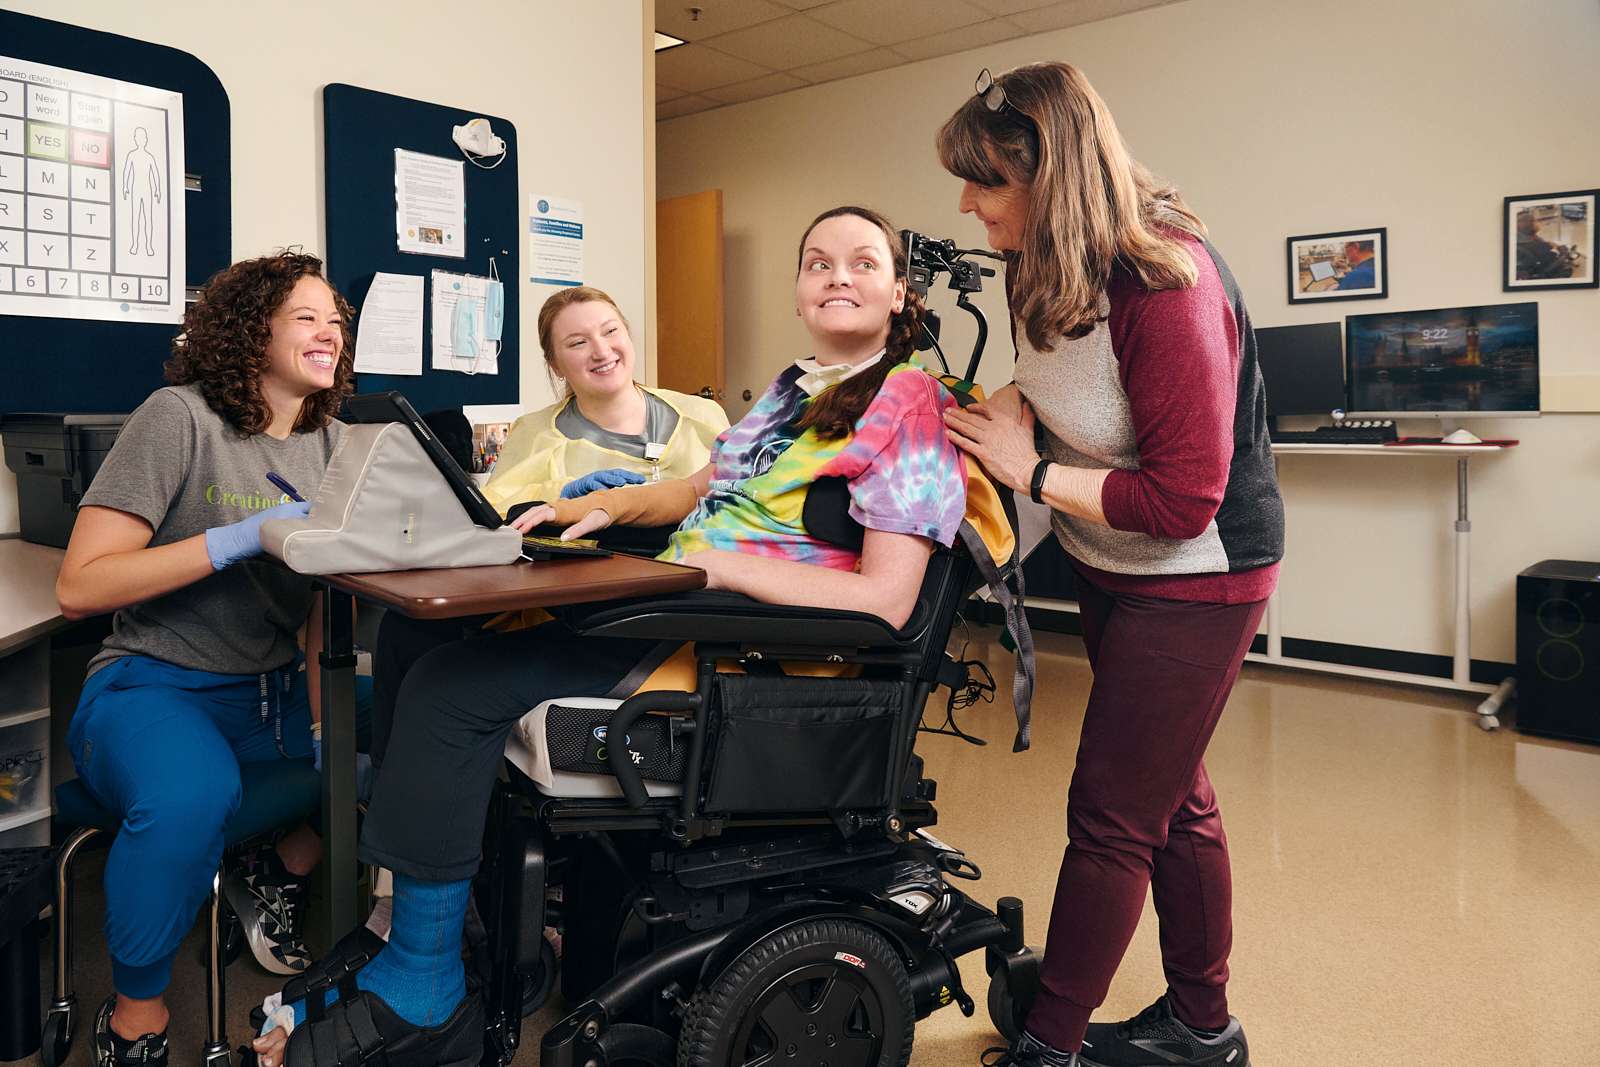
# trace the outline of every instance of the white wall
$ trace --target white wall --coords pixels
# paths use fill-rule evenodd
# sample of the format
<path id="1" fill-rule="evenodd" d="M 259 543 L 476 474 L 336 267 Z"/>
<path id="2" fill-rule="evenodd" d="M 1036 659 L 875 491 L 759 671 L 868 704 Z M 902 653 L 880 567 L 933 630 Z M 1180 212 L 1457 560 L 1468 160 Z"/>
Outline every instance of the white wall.
<path id="1" fill-rule="evenodd" d="M 213 69 L 227 91 L 232 109 L 233 255 L 239 259 L 291 244 L 322 250 L 321 87 L 338 82 L 506 117 L 516 125 L 519 142 L 519 218 L 531 193 L 582 198 L 585 210 L 586 276 L 612 293 L 641 334 L 654 324 L 647 302 L 646 234 L 654 199 L 654 167 L 647 165 L 646 144 L 653 135 L 653 92 L 642 57 L 654 13 L 647 0 L 603 0 L 441 5 L 411 0 L 283 0 L 262 6 L 182 0 L 146 4 L 95 0 L 6 0 L 11 9 L 189 51 Z M 526 407 L 547 403 L 551 395 L 536 337 L 536 312 L 550 289 L 521 282 L 521 400 Z M 18 529 L 14 477 L 0 472 L 0 533 Z"/>
<path id="2" fill-rule="evenodd" d="M 981 245 L 982 227 L 955 211 L 959 183 L 939 169 L 932 145 L 937 126 L 969 95 L 976 71 L 1059 57 L 1081 66 L 1110 104 L 1137 157 L 1182 187 L 1238 277 L 1257 326 L 1336 320 L 1347 313 L 1539 299 L 1547 410 L 1600 410 L 1600 292 L 1511 294 L 1500 291 L 1502 197 L 1600 186 L 1600 126 L 1595 117 L 1594 59 L 1600 54 L 1600 6 L 1592 0 L 1508 4 L 1498 0 L 1352 0 L 1332 5 L 1300 0 L 1192 0 L 1088 25 L 1014 41 L 659 124 L 658 192 L 663 198 L 718 186 L 725 192 L 729 401 L 761 388 L 784 362 L 807 353 L 792 301 L 795 242 L 814 213 L 839 202 L 861 201 L 885 210 L 898 224 Z M 1286 635 L 1436 654 L 1449 652 L 1454 470 L 1449 459 L 1292 457 L 1281 464 L 1290 531 L 1282 584 Z M 1520 449 L 1473 461 L 1473 656 L 1513 660 L 1513 575 L 1546 557 L 1600 559 L 1600 415 L 1557 414 L 1538 419 L 1474 424 L 1480 435 L 1519 437 Z M 1286 236 L 1387 225 L 1391 256 L 1389 300 L 1290 308 L 1284 292 Z M 997 327 L 982 379 L 992 387 L 1009 376 L 1003 298 L 998 286 L 980 298 Z M 971 342 L 946 292 L 939 296 L 953 358 Z"/>

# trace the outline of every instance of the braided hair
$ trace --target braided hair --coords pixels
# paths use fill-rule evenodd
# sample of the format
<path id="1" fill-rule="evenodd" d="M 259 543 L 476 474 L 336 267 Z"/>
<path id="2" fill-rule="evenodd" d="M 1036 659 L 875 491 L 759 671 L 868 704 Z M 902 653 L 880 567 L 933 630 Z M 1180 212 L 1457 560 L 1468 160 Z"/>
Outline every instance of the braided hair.
<path id="1" fill-rule="evenodd" d="M 837 440 L 849 435 L 874 398 L 890 372 L 913 356 L 917 339 L 922 329 L 923 301 L 919 293 L 908 289 L 902 309 L 892 314 L 883 358 L 870 368 L 829 388 L 813 399 L 795 426 L 797 431 L 814 430 L 817 437 L 825 441 Z M 797 268 L 803 263 L 806 244 L 813 230 L 824 221 L 841 216 L 854 216 L 876 225 L 882 232 L 890 252 L 896 277 L 904 277 L 907 270 L 907 254 L 898 233 L 884 216 L 868 208 L 845 205 L 828 210 L 816 217 L 807 228 L 800 241 Z"/>

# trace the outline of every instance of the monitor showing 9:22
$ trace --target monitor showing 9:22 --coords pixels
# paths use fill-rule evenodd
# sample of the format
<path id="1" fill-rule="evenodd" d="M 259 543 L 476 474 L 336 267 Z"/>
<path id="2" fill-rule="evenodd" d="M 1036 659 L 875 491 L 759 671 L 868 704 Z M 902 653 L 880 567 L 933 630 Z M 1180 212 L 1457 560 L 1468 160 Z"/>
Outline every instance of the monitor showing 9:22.
<path id="1" fill-rule="evenodd" d="M 1520 303 L 1350 316 L 1346 321 L 1346 357 L 1350 407 L 1353 412 L 1426 413 L 1535 413 L 1539 410 L 1538 304 Z"/>

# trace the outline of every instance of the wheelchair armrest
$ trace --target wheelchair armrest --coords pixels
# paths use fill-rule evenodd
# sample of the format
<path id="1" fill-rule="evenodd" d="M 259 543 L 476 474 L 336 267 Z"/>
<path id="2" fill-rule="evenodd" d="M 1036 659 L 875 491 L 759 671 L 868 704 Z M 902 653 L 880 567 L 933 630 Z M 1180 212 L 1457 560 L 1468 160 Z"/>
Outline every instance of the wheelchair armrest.
<path id="1" fill-rule="evenodd" d="M 670 692 L 644 692 L 629 698 L 614 710 L 607 727 L 607 738 L 628 738 L 630 731 L 641 716 L 653 711 L 678 712 L 694 712 L 700 707 L 701 699 L 698 694 Z M 626 743 L 608 745 L 607 762 L 617 780 L 630 807 L 638 809 L 648 805 L 649 795 L 639 770 L 631 761 Z"/>
<path id="2" fill-rule="evenodd" d="M 568 613 L 567 620 L 574 629 L 586 635 L 737 644 L 759 644 L 825 648 L 844 647 L 901 647 L 914 643 L 925 627 L 930 608 L 920 599 L 907 623 L 897 631 L 879 617 L 864 613 L 762 603 L 738 593 L 721 591 L 701 592 L 672 597 L 602 604 L 596 610 Z"/>

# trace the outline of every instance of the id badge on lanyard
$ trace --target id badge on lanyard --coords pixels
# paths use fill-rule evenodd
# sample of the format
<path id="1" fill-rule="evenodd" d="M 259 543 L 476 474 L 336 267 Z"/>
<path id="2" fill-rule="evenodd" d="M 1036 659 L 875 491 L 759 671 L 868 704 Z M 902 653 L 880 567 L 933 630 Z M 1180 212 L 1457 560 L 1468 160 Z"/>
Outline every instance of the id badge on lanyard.
<path id="1" fill-rule="evenodd" d="M 665 444 L 656 442 L 647 442 L 645 446 L 644 457 L 651 465 L 651 474 L 650 481 L 654 483 L 661 480 L 660 464 L 665 452 Z"/>

